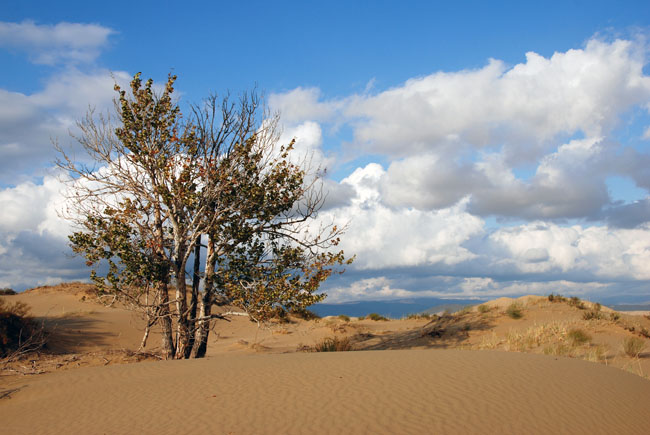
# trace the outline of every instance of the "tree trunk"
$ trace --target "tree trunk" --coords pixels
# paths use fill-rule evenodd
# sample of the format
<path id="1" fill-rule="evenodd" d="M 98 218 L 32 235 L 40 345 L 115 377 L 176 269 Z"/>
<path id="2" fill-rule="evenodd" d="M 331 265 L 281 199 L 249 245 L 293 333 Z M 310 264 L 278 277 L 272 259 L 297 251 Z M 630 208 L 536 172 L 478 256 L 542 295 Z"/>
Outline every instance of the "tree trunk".
<path id="1" fill-rule="evenodd" d="M 205 356 L 207 349 L 207 345 L 210 329 L 210 318 L 211 314 L 212 298 L 211 292 L 204 292 L 199 309 L 199 318 L 197 324 L 191 356 L 193 358 L 201 358 Z"/>
<path id="2" fill-rule="evenodd" d="M 211 310 L 213 299 L 213 282 L 217 257 L 212 240 L 208 237 L 208 246 L 206 256 L 206 263 L 204 275 L 204 288 L 200 303 L 198 318 L 195 330 L 193 347 L 191 353 L 191 358 L 201 358 L 205 356 L 210 329 L 211 315 Z"/>
<path id="3" fill-rule="evenodd" d="M 185 357 L 189 358 L 193 347 L 196 330 L 196 323 L 200 282 L 200 269 L 201 247 L 201 236 L 199 236 L 195 247 L 193 269 L 192 292 L 190 302 L 188 309 L 189 311 L 188 326 L 190 334 L 189 337 L 189 341 L 187 351 Z"/>
<path id="4" fill-rule="evenodd" d="M 169 267 L 164 267 L 161 273 L 158 292 L 160 299 L 158 306 L 158 315 L 160 319 L 162 338 L 162 355 L 164 359 L 169 359 L 173 357 L 175 348 L 173 339 L 172 324 L 169 305 L 169 290 L 168 286 L 169 278 Z M 157 205 L 154 211 L 155 239 L 157 246 L 156 253 L 157 261 L 162 265 L 166 263 L 166 255 L 164 249 L 164 238 L 163 225 L 160 208 Z"/>
<path id="5" fill-rule="evenodd" d="M 181 359 L 186 358 L 186 353 L 189 353 L 189 348 L 190 334 L 188 320 L 188 315 L 186 295 L 185 270 L 185 263 L 177 265 L 176 276 L 176 296 L 177 322 L 177 330 L 176 335 L 177 337 L 175 359 Z"/>
<path id="6" fill-rule="evenodd" d="M 162 333 L 162 357 L 165 359 L 171 359 L 174 355 L 174 347 L 171 317 L 169 307 L 169 301 L 168 286 L 166 282 L 160 284 L 160 309 L 159 314 Z"/>

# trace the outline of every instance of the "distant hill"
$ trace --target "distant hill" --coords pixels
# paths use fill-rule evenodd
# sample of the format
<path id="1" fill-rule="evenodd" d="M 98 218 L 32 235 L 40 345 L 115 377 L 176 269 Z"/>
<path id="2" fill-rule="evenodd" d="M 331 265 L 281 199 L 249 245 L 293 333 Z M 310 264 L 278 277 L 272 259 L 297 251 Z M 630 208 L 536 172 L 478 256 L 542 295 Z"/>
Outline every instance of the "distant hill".
<path id="1" fill-rule="evenodd" d="M 473 300 L 469 300 L 426 298 L 418 298 L 416 299 L 411 299 L 384 301 L 361 301 L 349 302 L 338 304 L 329 304 L 323 303 L 314 305 L 309 309 L 320 316 L 326 316 L 345 315 L 355 317 L 364 316 L 370 313 L 376 313 L 391 318 L 402 318 L 409 314 L 428 313 L 436 313 L 448 309 L 451 313 L 459 310 L 466 305 L 471 305 L 480 304 L 481 301 Z"/>
<path id="2" fill-rule="evenodd" d="M 453 313 L 457 312 L 461 310 L 469 304 L 466 303 L 462 304 L 458 303 L 447 303 L 445 304 L 437 305 L 429 308 L 422 313 L 427 314 L 440 314 L 444 312 Z M 469 303 L 472 305 L 476 305 L 481 302 L 473 301 Z"/>
<path id="3" fill-rule="evenodd" d="M 611 308 L 617 311 L 650 311 L 650 304 L 621 304 L 617 305 L 607 305 Z"/>

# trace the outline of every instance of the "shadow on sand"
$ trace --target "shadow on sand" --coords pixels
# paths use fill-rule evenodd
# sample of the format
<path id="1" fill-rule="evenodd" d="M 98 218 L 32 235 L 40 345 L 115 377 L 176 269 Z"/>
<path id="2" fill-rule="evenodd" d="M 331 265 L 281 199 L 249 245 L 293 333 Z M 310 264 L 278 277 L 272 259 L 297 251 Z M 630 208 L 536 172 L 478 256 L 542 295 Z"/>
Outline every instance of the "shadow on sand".
<path id="1" fill-rule="evenodd" d="M 103 322 L 97 319 L 92 319 L 85 317 L 68 316 L 64 317 L 45 317 L 35 318 L 35 321 L 44 325 L 48 335 L 46 347 L 49 352 L 57 354 L 76 353 L 91 348 L 104 346 L 109 343 L 109 339 L 117 336 L 117 334 L 101 330 L 100 326 Z"/>
<path id="2" fill-rule="evenodd" d="M 351 339 L 355 350 L 389 350 L 419 348 L 436 348 L 459 347 L 469 336 L 469 332 L 473 330 L 489 330 L 493 325 L 489 318 L 472 315 L 464 316 L 448 315 L 436 316 L 423 327 L 411 330 L 394 332 L 380 335 L 372 334 L 358 334 Z"/>

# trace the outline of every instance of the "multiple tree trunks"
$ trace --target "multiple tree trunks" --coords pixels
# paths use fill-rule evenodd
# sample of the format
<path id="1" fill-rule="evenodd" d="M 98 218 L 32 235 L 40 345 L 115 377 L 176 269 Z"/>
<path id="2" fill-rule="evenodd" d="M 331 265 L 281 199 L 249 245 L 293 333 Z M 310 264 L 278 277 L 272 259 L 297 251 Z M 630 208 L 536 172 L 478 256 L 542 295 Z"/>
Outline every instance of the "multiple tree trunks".
<path id="1" fill-rule="evenodd" d="M 319 185 L 323 172 L 308 166 L 308 156 L 298 165 L 290 155 L 294 143 L 278 146 L 278 116 L 268 116 L 256 94 L 244 94 L 236 105 L 226 97 L 220 102 L 213 96 L 202 106 L 192 106 L 192 115 L 184 120 L 173 98 L 175 76 L 170 76 L 162 93 L 155 95 L 152 79 L 143 84 L 138 72 L 131 81 L 131 95 L 115 85 L 119 98 L 117 114 L 118 128 L 113 127 L 111 117 L 95 119 L 91 111 L 79 125 L 82 135 L 77 139 L 97 166 L 86 166 L 75 161 L 60 148 L 59 166 L 73 176 L 68 179 L 70 218 L 84 229 L 70 236 L 73 251 L 85 257 L 101 294 L 123 301 L 146 317 L 148 327 L 141 343 L 144 347 L 151 326 L 159 323 L 162 334 L 162 353 L 165 358 L 199 358 L 206 354 L 211 319 L 224 316 L 211 314 L 217 296 L 239 309 L 259 323 L 281 310 L 302 309 L 325 298 L 317 290 L 336 268 L 351 261 L 345 259 L 342 252 L 331 252 L 343 230 L 333 224 L 309 227 L 326 198 Z M 187 267 L 194 253 L 191 289 L 188 302 Z M 205 270 L 200 271 L 203 234 L 207 236 Z M 99 273 L 101 264 L 108 264 L 108 272 Z M 170 286 L 174 286 L 175 294 L 170 298 Z"/>

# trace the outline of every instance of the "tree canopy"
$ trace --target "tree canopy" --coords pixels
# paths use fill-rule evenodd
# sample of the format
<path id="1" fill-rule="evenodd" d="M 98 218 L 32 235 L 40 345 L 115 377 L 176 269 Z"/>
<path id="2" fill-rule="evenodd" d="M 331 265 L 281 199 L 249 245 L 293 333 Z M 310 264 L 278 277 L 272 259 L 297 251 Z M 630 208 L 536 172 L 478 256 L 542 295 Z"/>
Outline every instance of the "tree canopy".
<path id="1" fill-rule="evenodd" d="M 60 148 L 59 166 L 69 173 L 67 214 L 80 228 L 69 237 L 73 251 L 85 257 L 101 297 L 119 301 L 142 313 L 147 321 L 143 347 L 152 326 L 159 325 L 162 332 L 162 347 L 165 358 L 202 357 L 205 353 L 212 319 L 244 314 L 260 323 L 282 311 L 302 310 L 326 297 L 318 291 L 320 284 L 350 261 L 336 246 L 343 231 L 333 223 L 314 223 L 324 200 L 321 168 L 310 167 L 308 157 L 296 162 L 293 143 L 279 144 L 278 115 L 269 115 L 255 92 L 242 95 L 237 101 L 211 96 L 202 104 L 191 106 L 190 115 L 185 120 L 173 98 L 175 76 L 170 75 L 162 92 L 155 93 L 152 79 L 142 83 L 140 72 L 133 77 L 128 92 L 117 85 L 116 114 L 105 116 L 90 111 L 78 124 L 82 134 L 77 137 L 93 166 L 81 164 Z M 241 311 L 212 312 L 215 305 L 238 307 Z M 187 266 L 193 254 L 193 267 Z"/>

